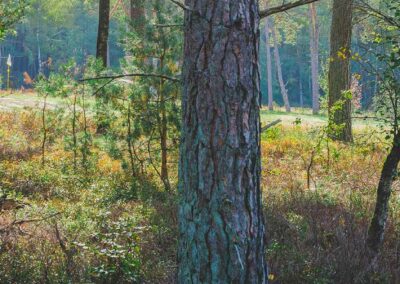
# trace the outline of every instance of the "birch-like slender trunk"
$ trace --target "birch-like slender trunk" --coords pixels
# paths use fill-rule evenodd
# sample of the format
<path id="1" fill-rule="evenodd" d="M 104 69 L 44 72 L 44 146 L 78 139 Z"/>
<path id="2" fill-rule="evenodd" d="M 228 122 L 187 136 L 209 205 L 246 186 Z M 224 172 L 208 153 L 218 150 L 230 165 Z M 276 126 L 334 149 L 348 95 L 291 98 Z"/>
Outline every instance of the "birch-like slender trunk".
<path id="1" fill-rule="evenodd" d="M 279 44 L 277 39 L 275 26 L 272 20 L 271 21 L 271 31 L 274 44 L 274 54 L 275 62 L 277 73 L 277 75 L 283 99 L 286 111 L 291 113 L 291 108 L 289 100 L 289 98 L 285 83 L 283 77 L 283 76 L 280 57 L 279 50 Z"/>
<path id="2" fill-rule="evenodd" d="M 269 21 L 268 16 L 265 20 L 265 27 L 266 47 L 267 67 L 267 79 L 268 99 L 268 107 L 271 112 L 273 109 L 273 96 L 272 75 L 272 58 L 270 42 L 270 23 L 269 25 L 270 19 Z"/>
<path id="3" fill-rule="evenodd" d="M 301 108 L 305 107 L 304 106 L 304 90 L 302 78 L 302 75 L 301 75 L 303 71 L 302 67 L 303 65 L 301 59 L 301 55 L 299 45 L 300 47 L 300 45 L 299 41 L 296 45 L 297 64 L 298 69 L 299 91 L 299 103 Z"/>

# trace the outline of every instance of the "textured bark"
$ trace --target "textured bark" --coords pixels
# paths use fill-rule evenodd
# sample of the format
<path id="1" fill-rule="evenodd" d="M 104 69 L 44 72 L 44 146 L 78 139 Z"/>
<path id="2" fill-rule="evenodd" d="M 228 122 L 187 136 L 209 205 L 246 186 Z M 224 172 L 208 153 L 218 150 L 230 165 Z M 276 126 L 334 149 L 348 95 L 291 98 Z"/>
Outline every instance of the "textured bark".
<path id="1" fill-rule="evenodd" d="M 260 182 L 260 94 L 258 57 L 259 27 L 258 0 L 228 0 L 224 1 L 204 0 L 186 0 L 185 4 L 189 7 L 185 14 L 185 35 L 182 109 L 183 113 L 179 187 L 180 198 L 179 219 L 178 283 L 266 283 L 265 243 Z"/>
<path id="2" fill-rule="evenodd" d="M 110 0 L 100 0 L 99 5 L 99 22 L 98 26 L 97 47 L 96 58 L 101 59 L 105 68 L 107 66 L 108 58 L 108 44 L 109 28 L 110 6 Z"/>
<path id="3" fill-rule="evenodd" d="M 334 0 L 333 5 L 332 23 L 330 39 L 331 43 L 329 74 L 328 82 L 329 86 L 329 110 L 332 111 L 333 106 L 339 101 L 343 99 L 343 92 L 350 89 L 350 60 L 351 54 L 350 54 L 352 31 L 352 0 Z M 330 115 L 331 119 L 330 123 L 334 125 L 343 125 L 339 133 L 335 133 L 332 138 L 346 142 L 352 142 L 351 100 L 347 99 L 340 110 L 336 111 Z"/>
<path id="4" fill-rule="evenodd" d="M 318 114 L 320 109 L 319 77 L 319 30 L 317 18 L 316 3 L 309 4 L 310 29 L 310 42 L 311 64 L 312 91 L 312 102 L 313 114 Z"/>
<path id="5" fill-rule="evenodd" d="M 274 23 L 273 24 L 271 20 L 271 28 L 272 36 L 274 44 L 274 53 L 276 69 L 277 71 L 277 75 L 285 107 L 285 108 L 287 112 L 291 112 L 291 108 L 289 100 L 289 98 L 285 83 L 283 77 L 283 76 L 280 57 L 279 50 L 279 46 L 276 34 Z"/>
<path id="6" fill-rule="evenodd" d="M 270 43 L 270 26 L 268 16 L 265 20 L 265 27 L 266 47 L 267 67 L 267 76 L 268 96 L 268 106 L 270 111 L 274 110 L 273 109 L 273 97 L 272 76 L 272 59 Z"/>
<path id="7" fill-rule="evenodd" d="M 392 189 L 392 185 L 394 180 L 397 176 L 397 171 L 400 160 L 400 137 L 397 137 L 388 155 L 383 167 L 379 184 L 377 192 L 377 197 L 375 210 L 368 233 L 367 243 L 368 247 L 374 255 L 378 252 L 383 243 L 385 229 L 388 217 L 389 204 L 389 200 L 391 195 Z"/>

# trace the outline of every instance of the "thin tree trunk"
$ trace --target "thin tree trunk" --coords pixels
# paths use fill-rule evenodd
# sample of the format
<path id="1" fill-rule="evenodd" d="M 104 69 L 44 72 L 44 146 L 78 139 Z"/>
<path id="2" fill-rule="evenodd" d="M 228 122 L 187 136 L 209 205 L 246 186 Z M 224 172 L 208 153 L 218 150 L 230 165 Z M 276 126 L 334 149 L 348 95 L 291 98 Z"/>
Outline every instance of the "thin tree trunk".
<path id="1" fill-rule="evenodd" d="M 42 153 L 42 166 L 46 165 L 45 164 L 45 154 L 47 139 L 47 133 L 48 131 L 46 121 L 46 115 L 47 99 L 47 95 L 48 97 L 47 93 L 44 97 L 42 111 L 42 129 L 43 133 L 41 149 Z"/>
<path id="2" fill-rule="evenodd" d="M 313 3 L 309 5 L 310 29 L 310 42 L 311 64 L 312 91 L 312 102 L 313 114 L 318 114 L 320 109 L 320 104 L 319 100 L 320 98 L 319 87 L 320 89 L 319 82 L 319 30 L 317 16 L 316 5 L 317 4 Z"/>
<path id="3" fill-rule="evenodd" d="M 89 146 L 89 138 L 90 132 L 89 134 L 87 115 L 86 110 L 85 85 L 84 85 L 82 93 L 82 102 L 83 122 L 83 127 L 84 133 L 83 144 L 81 148 L 82 156 L 82 166 L 86 173 L 88 170 L 88 159 L 87 157 L 90 152 Z"/>
<path id="4" fill-rule="evenodd" d="M 101 59 L 102 59 L 103 65 L 105 67 L 107 67 L 108 57 L 108 40 L 109 32 L 110 10 L 110 0 L 100 0 L 99 3 L 99 22 L 98 26 L 97 47 L 96 58 Z"/>
<path id="5" fill-rule="evenodd" d="M 290 105 L 289 98 L 285 83 L 283 77 L 281 63 L 279 51 L 279 46 L 276 34 L 276 30 L 273 22 L 271 20 L 271 26 L 272 36 L 274 44 L 274 53 L 275 61 L 277 72 L 278 79 L 286 111 L 291 113 L 291 107 Z"/>
<path id="6" fill-rule="evenodd" d="M 397 176 L 397 171 L 400 160 L 400 137 L 395 137 L 393 145 L 387 157 L 382 170 L 379 184 L 377 192 L 377 196 L 376 205 L 374 213 L 368 233 L 367 244 L 373 255 L 376 255 L 383 243 L 385 229 L 388 217 L 389 205 L 389 200 L 391 195 L 392 189 L 392 185 L 394 180 Z"/>
<path id="7" fill-rule="evenodd" d="M 139 43 L 142 47 L 143 45 L 142 43 L 145 39 L 145 33 L 144 35 L 145 27 L 145 19 L 146 21 L 144 3 L 146 1 L 140 0 L 130 0 L 130 22 L 128 26 L 127 24 L 127 30 L 135 31 L 135 33 L 143 40 Z M 125 58 L 128 66 L 133 64 L 132 59 L 133 59 L 132 54 L 129 50 L 129 46 L 127 49 Z M 126 39 L 126 43 L 128 44 L 128 36 Z"/>
<path id="8" fill-rule="evenodd" d="M 299 103 L 301 108 L 304 108 L 304 91 L 303 86 L 302 75 L 301 75 L 303 71 L 302 66 L 300 50 L 298 42 L 296 46 L 297 56 L 297 63 L 298 71 L 299 89 Z"/>
<path id="9" fill-rule="evenodd" d="M 160 114 L 159 129 L 160 135 L 161 157 L 161 178 L 167 191 L 170 191 L 171 187 L 170 186 L 168 170 L 168 148 L 167 144 L 168 134 L 168 123 L 166 109 L 166 100 L 164 90 L 164 86 L 165 82 L 164 79 L 161 79 L 159 88 L 160 98 L 159 96 L 160 104 L 159 106 L 160 110 Z M 163 70 L 164 68 L 164 59 L 165 53 L 160 60 L 160 69 Z"/>
<path id="10" fill-rule="evenodd" d="M 131 190 L 135 198 L 138 196 L 138 191 L 136 186 L 135 181 L 138 176 L 137 170 L 135 165 L 134 156 L 135 151 L 134 146 L 133 140 L 132 125 L 132 119 L 131 102 L 129 99 L 128 103 L 127 118 L 127 142 L 129 158 L 131 170 Z"/>
<path id="11" fill-rule="evenodd" d="M 260 182 L 261 167 L 260 158 L 260 83 L 258 63 L 259 27 L 258 1 L 241 0 L 229 1 L 201 0 L 193 1 L 187 0 L 185 4 L 191 8 L 185 12 L 185 35 L 182 108 L 182 136 L 180 154 L 179 191 L 180 195 L 179 218 L 178 283 L 266 283 L 266 274 L 264 228 Z"/>
<path id="12" fill-rule="evenodd" d="M 76 108 L 77 104 L 77 94 L 74 94 L 73 101 L 73 111 L 72 126 L 73 144 L 73 155 L 74 153 L 73 159 L 74 171 L 76 174 L 77 166 L 77 152 L 78 148 L 77 143 L 77 124 L 76 126 L 77 118 L 77 112 Z"/>
<path id="13" fill-rule="evenodd" d="M 109 32 L 110 10 L 110 0 L 100 0 L 99 5 L 99 22 L 98 27 L 97 46 L 96 59 L 102 59 L 103 67 L 107 67 L 109 62 L 108 57 L 108 40 Z M 101 100 L 101 97 L 105 95 L 99 92 L 96 96 L 96 121 L 97 125 L 96 134 L 102 134 L 106 133 L 109 126 L 105 120 L 107 117 L 106 111 L 104 107 L 104 101 Z"/>
<path id="14" fill-rule="evenodd" d="M 270 111 L 274 110 L 273 109 L 273 97 L 272 76 L 272 59 L 270 43 L 270 26 L 268 16 L 265 20 L 265 29 L 266 45 L 267 65 L 267 75 L 268 95 L 268 106 Z"/>
<path id="15" fill-rule="evenodd" d="M 134 155 L 132 139 L 132 122 L 131 101 L 128 101 L 127 123 L 127 138 L 128 150 L 130 162 L 131 170 L 131 174 L 132 178 L 135 178 L 137 176 L 135 164 L 134 159 Z"/>
<path id="16" fill-rule="evenodd" d="M 343 94 L 350 89 L 350 67 L 352 27 L 352 9 L 353 5 L 352 0 L 334 0 L 333 5 L 333 9 L 331 33 L 331 40 L 330 62 L 328 79 L 329 89 L 329 100 L 330 124 L 339 127 L 335 127 L 335 133 L 331 134 L 333 139 L 345 142 L 353 142 L 352 132 L 351 109 L 351 99 L 343 97 Z M 338 105 L 342 107 L 337 107 Z"/>
<path id="17" fill-rule="evenodd" d="M 39 31 L 38 29 L 36 35 L 37 45 L 37 49 L 38 55 L 37 53 L 38 65 L 38 74 L 41 74 L 42 72 L 42 67 L 41 52 L 39 36 Z"/>

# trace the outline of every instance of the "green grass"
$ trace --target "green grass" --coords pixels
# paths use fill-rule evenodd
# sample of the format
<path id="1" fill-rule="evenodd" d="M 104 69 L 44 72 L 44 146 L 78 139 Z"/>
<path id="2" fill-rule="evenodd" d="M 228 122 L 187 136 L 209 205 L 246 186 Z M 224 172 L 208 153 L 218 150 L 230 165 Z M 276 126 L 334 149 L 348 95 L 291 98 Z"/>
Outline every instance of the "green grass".
<path id="1" fill-rule="evenodd" d="M 271 122 L 279 119 L 282 120 L 282 124 L 286 126 L 293 125 L 298 121 L 304 126 L 311 127 L 322 126 L 327 124 L 328 118 L 326 112 L 321 112 L 321 114 L 315 115 L 312 114 L 312 110 L 307 108 L 302 109 L 300 108 L 293 108 L 291 113 L 285 112 L 283 108 L 272 111 L 263 108 L 261 111 L 261 121 L 263 125 L 265 125 Z M 375 127 L 379 124 L 375 121 L 370 119 L 366 120 L 358 118 L 354 118 L 353 121 L 353 126 L 356 128 Z M 359 117 L 368 116 L 372 116 L 367 113 L 353 115 Z"/>
<path id="2" fill-rule="evenodd" d="M 0 92 L 0 110 L 4 110 L 6 111 L 18 109 L 29 108 L 41 108 L 43 105 L 43 97 L 39 96 L 37 93 L 33 92 L 27 93 L 15 92 L 11 93 L 5 92 Z M 55 97 L 50 97 L 50 95 L 47 99 L 47 109 L 51 109 L 64 108 L 70 103 L 65 98 Z M 90 104 L 94 102 L 91 98 L 87 98 L 87 103 Z"/>
<path id="3" fill-rule="evenodd" d="M 312 115 L 308 109 L 294 109 L 290 114 L 284 111 L 279 110 L 271 111 L 262 109 L 261 114 L 261 120 L 263 124 L 280 119 L 284 125 L 289 125 L 294 124 L 296 120 L 300 119 L 302 123 L 310 126 L 321 125 L 325 124 L 327 121 L 327 115 Z"/>
<path id="4" fill-rule="evenodd" d="M 285 112 L 284 108 L 277 108 L 273 111 L 270 111 L 265 108 L 261 109 L 261 120 L 263 125 L 276 120 L 281 119 L 283 125 L 288 126 L 295 124 L 297 120 L 304 126 L 309 127 L 324 126 L 327 122 L 327 115 L 325 111 L 318 115 L 313 115 L 311 109 L 307 108 L 292 108 L 292 112 L 290 113 Z M 0 110 L 10 110 L 27 107 L 30 108 L 36 108 L 41 107 L 43 98 L 34 93 L 20 93 L 22 92 L 10 93 L 4 92 L 0 94 Z M 50 97 L 47 100 L 49 108 L 66 107 L 66 99 Z M 353 119 L 353 125 L 357 128 L 363 128 L 371 126 L 374 127 L 377 125 L 376 121 L 359 119 Z M 361 114 L 360 117 L 366 114 Z"/>
<path id="5" fill-rule="evenodd" d="M 39 96 L 35 93 L 7 93 L 5 92 L 0 94 L 0 110 L 10 110 L 24 108 L 37 108 L 41 107 L 43 102 L 43 98 Z M 48 108 L 56 108 L 64 104 L 61 98 L 48 98 L 47 100 Z"/>

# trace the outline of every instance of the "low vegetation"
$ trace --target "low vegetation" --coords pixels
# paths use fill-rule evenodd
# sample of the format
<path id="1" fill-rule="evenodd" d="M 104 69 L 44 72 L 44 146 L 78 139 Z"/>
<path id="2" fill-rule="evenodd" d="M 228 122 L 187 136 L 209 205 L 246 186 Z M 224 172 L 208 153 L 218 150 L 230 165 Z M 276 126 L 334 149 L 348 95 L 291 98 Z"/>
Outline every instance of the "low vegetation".
<path id="1" fill-rule="evenodd" d="M 0 149 L 1 210 L 0 229 L 0 283 L 57 283 L 74 282 L 129 283 L 135 282 L 156 283 L 173 283 L 176 269 L 177 221 L 176 211 L 177 195 L 172 192 L 166 192 L 152 166 L 146 161 L 145 175 L 133 182 L 128 165 L 128 156 L 121 143 L 111 146 L 103 136 L 95 136 L 96 127 L 89 118 L 88 125 L 93 139 L 87 164 L 78 163 L 78 169 L 74 169 L 74 158 L 69 139 L 70 122 L 56 110 L 49 110 L 47 115 L 55 121 L 49 126 L 44 166 L 42 162 L 41 139 L 41 111 L 37 107 L 0 112 L 0 136 L 3 142 Z M 345 283 L 362 282 L 387 283 L 396 281 L 399 272 L 390 268 L 398 267 L 399 227 L 400 208 L 397 196 L 392 199 L 389 222 L 384 248 L 375 267 L 370 265 L 363 249 L 369 222 L 373 211 L 375 191 L 386 150 L 374 128 L 361 128 L 356 134 L 356 142 L 351 146 L 330 141 L 321 136 L 322 127 L 314 126 L 306 118 L 270 128 L 262 137 L 263 175 L 262 182 L 265 204 L 265 215 L 268 226 L 268 257 L 270 265 L 270 281 L 278 283 Z M 177 172 L 174 156 L 170 161 L 170 172 Z"/>

